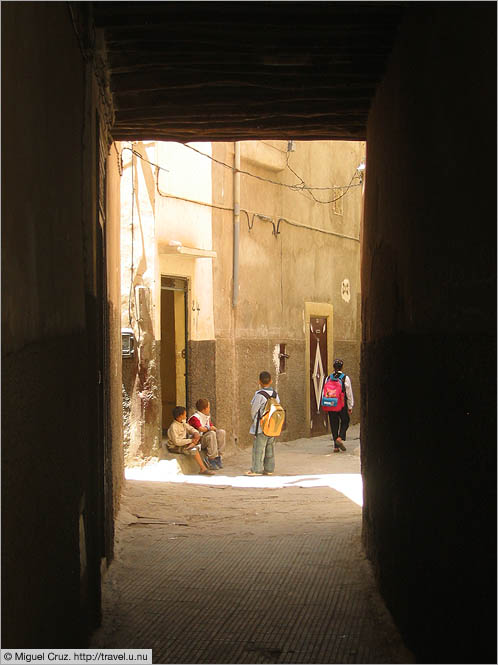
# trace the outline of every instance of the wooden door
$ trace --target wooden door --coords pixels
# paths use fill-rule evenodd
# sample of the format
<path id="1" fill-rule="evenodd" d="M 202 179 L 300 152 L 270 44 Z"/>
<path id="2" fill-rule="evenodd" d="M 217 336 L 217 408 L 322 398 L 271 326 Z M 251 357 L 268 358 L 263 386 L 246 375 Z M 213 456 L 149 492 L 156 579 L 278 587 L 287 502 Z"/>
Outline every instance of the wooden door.
<path id="1" fill-rule="evenodd" d="M 162 412 L 162 426 L 163 430 L 167 429 L 171 423 L 172 419 L 172 410 L 178 404 L 176 392 L 175 336 L 174 295 L 174 290 L 168 290 L 163 288 L 161 291 L 161 341 L 160 364 L 161 388 Z"/>
<path id="2" fill-rule="evenodd" d="M 320 402 L 324 381 L 328 371 L 327 362 L 327 327 L 328 323 L 326 317 L 312 317 L 310 319 L 310 424 L 311 436 L 319 436 L 327 433 L 328 429 L 328 419 L 327 414 L 320 409 Z"/>
<path id="3" fill-rule="evenodd" d="M 161 278 L 161 371 L 162 428 L 167 429 L 171 423 L 172 411 L 175 405 L 185 406 L 188 410 L 187 397 L 187 375 L 188 351 L 187 342 L 188 338 L 187 321 L 188 283 L 185 278 L 163 276 Z"/>

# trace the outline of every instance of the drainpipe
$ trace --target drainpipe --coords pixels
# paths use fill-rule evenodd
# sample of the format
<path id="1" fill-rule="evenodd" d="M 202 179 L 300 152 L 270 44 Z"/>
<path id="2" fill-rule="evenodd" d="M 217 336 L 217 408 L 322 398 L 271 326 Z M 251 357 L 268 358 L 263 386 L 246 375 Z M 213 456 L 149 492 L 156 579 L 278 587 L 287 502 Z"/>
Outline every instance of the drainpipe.
<path id="1" fill-rule="evenodd" d="M 232 304 L 235 308 L 238 302 L 239 280 L 239 246 L 240 224 L 240 142 L 234 142 L 234 169 L 233 196 L 233 206 L 234 210 L 233 223 L 233 293 Z"/>

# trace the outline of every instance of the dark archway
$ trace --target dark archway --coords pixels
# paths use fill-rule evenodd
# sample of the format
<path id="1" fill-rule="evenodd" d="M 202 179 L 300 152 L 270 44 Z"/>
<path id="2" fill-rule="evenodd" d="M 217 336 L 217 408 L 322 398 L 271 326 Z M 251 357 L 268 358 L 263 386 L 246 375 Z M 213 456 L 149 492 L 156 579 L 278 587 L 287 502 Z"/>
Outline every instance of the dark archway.
<path id="1" fill-rule="evenodd" d="M 422 662 L 492 662 L 496 657 L 496 502 L 495 195 L 495 165 L 496 6 L 490 3 L 212 3 L 5 3 L 2 30 L 4 100 L 3 129 L 3 453 L 4 606 L 23 607 L 23 598 L 33 599 L 22 625 L 5 619 L 4 647 L 23 639 L 37 647 L 43 634 L 52 646 L 72 646 L 86 631 L 73 628 L 89 609 L 80 607 L 80 495 L 92 485 L 94 411 L 87 401 L 95 379 L 91 372 L 95 338 L 88 318 L 95 295 L 92 268 L 95 253 L 92 148 L 95 144 L 92 75 L 108 102 L 108 127 L 113 139 L 226 140 L 273 138 L 368 139 L 363 276 L 363 470 L 366 487 L 364 539 L 387 602 L 412 648 Z M 89 424 L 77 433 L 68 457 L 66 443 L 77 419 Z M 43 481 L 56 466 L 58 481 L 47 498 Z M 54 254 L 65 277 L 61 282 L 51 272 Z M 20 465 L 30 454 L 38 461 L 37 469 Z M 93 569 L 98 571 L 101 551 L 95 547 Z M 44 514 L 50 514 L 47 544 Z"/>
<path id="2" fill-rule="evenodd" d="M 363 471 L 366 487 L 364 539 L 389 605 L 420 659 L 464 658 L 476 658 L 466 636 L 471 632 L 483 646 L 494 631 L 494 573 L 489 587 L 486 576 L 493 567 L 495 523 L 495 318 L 494 314 L 495 204 L 480 187 L 468 210 L 467 184 L 475 167 L 486 169 L 495 162 L 495 103 L 482 97 L 481 87 L 486 79 L 494 91 L 495 8 L 486 3 L 273 3 L 216 3 L 132 4 L 125 8 L 109 3 L 94 3 L 96 24 L 104 30 L 115 114 L 113 137 L 188 140 L 260 139 L 266 137 L 368 139 L 365 223 L 363 250 L 363 338 L 362 389 L 366 407 L 363 416 Z M 484 600 L 490 620 L 474 619 L 471 609 Z M 482 578 L 468 563 L 477 557 L 488 572 Z"/>

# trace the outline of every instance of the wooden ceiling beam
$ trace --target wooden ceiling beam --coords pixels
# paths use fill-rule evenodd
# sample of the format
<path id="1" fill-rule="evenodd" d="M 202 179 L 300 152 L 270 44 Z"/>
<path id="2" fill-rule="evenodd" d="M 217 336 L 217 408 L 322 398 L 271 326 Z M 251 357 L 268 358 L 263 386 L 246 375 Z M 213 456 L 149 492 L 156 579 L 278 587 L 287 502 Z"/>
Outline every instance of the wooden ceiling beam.
<path id="1" fill-rule="evenodd" d="M 179 111 L 183 114 L 188 113 L 189 117 L 194 117 L 198 108 L 200 113 L 206 113 L 211 110 L 217 112 L 223 110 L 225 114 L 236 116 L 243 114 L 248 115 L 247 103 L 251 101 L 250 97 L 246 99 L 240 98 L 227 101 L 225 94 L 220 98 L 209 97 L 200 103 L 197 95 L 187 98 L 178 97 L 170 100 L 164 98 L 158 99 L 151 97 L 141 96 L 134 105 L 125 105 L 117 99 L 116 106 L 116 112 L 132 117 L 152 118 L 166 113 L 171 114 Z M 294 114 L 312 116 L 312 109 L 317 109 L 317 113 L 323 114 L 326 108 L 325 116 L 332 109 L 335 114 L 339 110 L 354 113 L 355 109 L 369 109 L 371 95 L 365 95 L 361 97 L 347 98 L 340 97 L 324 99 L 308 98 L 295 99 L 278 97 L 270 100 L 259 100 L 251 103 L 251 116 L 255 115 L 263 109 L 272 109 L 273 113 L 283 113 L 291 107 Z"/>
<path id="2" fill-rule="evenodd" d="M 345 25 L 384 22 L 397 17 L 405 10 L 407 2 L 268 2 L 256 4 L 245 2 L 127 2 L 94 2 L 95 23 L 99 27 L 125 28 L 143 26 L 187 25 L 192 22 L 207 27 L 217 24 L 247 25 L 256 28 L 268 25 L 272 29 L 281 28 L 286 25 L 301 26 L 305 17 L 306 23 L 319 27 L 326 23 L 341 22 Z"/>
<path id="3" fill-rule="evenodd" d="M 295 140 L 347 140 L 362 141 L 366 140 L 365 127 L 363 123 L 353 125 L 349 121 L 341 125 L 334 124 L 328 128 L 321 124 L 314 126 L 305 125 L 299 126 L 294 125 L 265 128 L 225 126 L 220 128 L 207 127 L 203 128 L 168 127 L 162 128 L 138 128 L 134 126 L 127 126 L 115 127 L 112 132 L 113 141 L 143 141 L 152 140 L 171 141 L 183 143 L 198 141 L 207 141 L 220 142 L 250 140 L 281 140 L 291 137 Z"/>
<path id="4" fill-rule="evenodd" d="M 339 139 L 364 140 L 368 111 L 378 83 L 382 76 L 406 2 L 132 2 L 91 2 L 96 26 L 103 29 L 110 83 L 115 111 L 114 137 L 121 139 L 193 140 L 203 137 L 207 140 L 274 139 L 290 136 L 295 139 Z"/>

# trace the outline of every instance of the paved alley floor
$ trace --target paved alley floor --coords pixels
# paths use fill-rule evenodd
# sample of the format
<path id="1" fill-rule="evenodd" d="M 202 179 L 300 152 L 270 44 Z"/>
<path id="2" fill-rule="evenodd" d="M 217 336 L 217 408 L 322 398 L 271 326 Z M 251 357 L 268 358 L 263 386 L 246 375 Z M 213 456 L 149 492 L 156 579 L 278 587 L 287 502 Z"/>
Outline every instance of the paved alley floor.
<path id="1" fill-rule="evenodd" d="M 116 557 L 105 578 L 103 588 L 103 626 L 94 634 L 91 647 L 153 649 L 153 663 L 410 663 L 415 661 L 405 647 L 380 597 L 361 546 L 361 486 L 358 427 L 350 428 L 346 453 L 333 454 L 329 436 L 276 444 L 276 476 L 251 478 L 242 475 L 250 466 L 250 450 L 240 451 L 226 461 L 225 468 L 212 478 L 166 473 L 162 462 L 150 468 L 126 473 L 141 479 L 127 478 L 116 528 Z"/>

